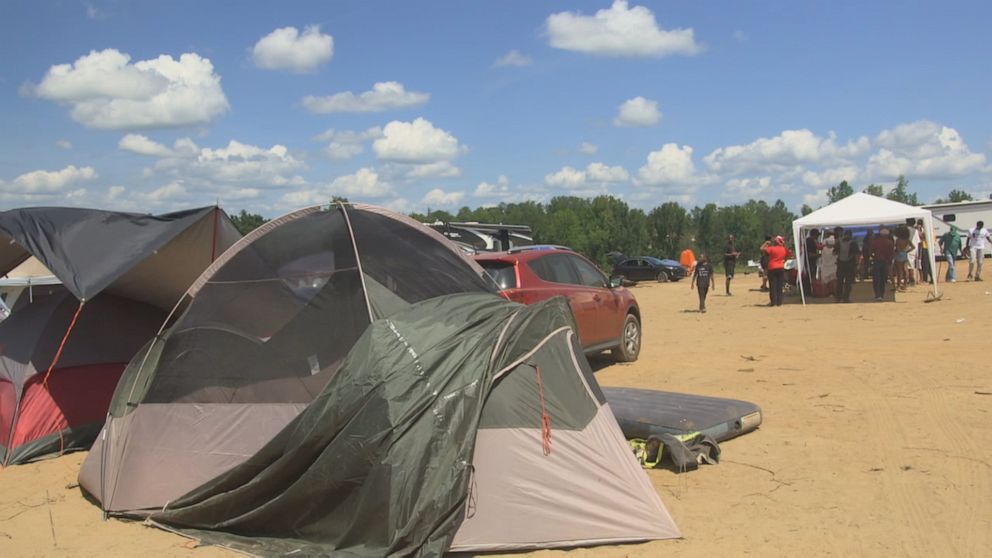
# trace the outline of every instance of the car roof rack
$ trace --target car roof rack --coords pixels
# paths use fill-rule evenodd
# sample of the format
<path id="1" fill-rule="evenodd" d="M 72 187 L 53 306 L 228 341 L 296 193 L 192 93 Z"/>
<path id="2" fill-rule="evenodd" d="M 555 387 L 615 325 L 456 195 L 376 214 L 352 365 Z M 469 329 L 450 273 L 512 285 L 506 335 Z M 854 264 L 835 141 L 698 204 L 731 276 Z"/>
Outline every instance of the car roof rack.
<path id="1" fill-rule="evenodd" d="M 535 245 L 515 247 L 507 251 L 507 253 L 518 253 L 528 251 L 555 250 L 571 250 L 570 247 L 561 245 L 539 244 L 540 245 Z"/>

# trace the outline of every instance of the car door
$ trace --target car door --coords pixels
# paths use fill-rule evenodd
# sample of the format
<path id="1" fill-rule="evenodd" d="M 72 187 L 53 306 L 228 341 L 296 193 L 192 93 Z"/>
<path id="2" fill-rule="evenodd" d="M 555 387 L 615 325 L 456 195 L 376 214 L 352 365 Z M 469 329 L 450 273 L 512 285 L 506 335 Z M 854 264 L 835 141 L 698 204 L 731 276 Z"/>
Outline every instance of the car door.
<path id="1" fill-rule="evenodd" d="M 592 338 L 586 346 L 590 346 L 613 342 L 619 334 L 625 309 L 621 309 L 619 296 L 609 288 L 607 278 L 597 267 L 587 260 L 577 255 L 567 255 L 568 262 L 574 267 L 580 283 L 579 288 L 583 289 L 583 296 L 591 298 L 592 308 L 589 312 L 589 317 L 595 324 L 591 334 Z"/>
<path id="2" fill-rule="evenodd" d="M 580 340 L 583 346 L 587 347 L 599 342 L 600 337 L 597 324 L 598 302 L 595 298 L 597 293 L 593 290 L 581 285 L 577 272 L 566 254 L 557 253 L 545 256 L 530 262 L 530 267 L 545 283 L 541 288 L 547 292 L 548 297 L 558 295 L 565 296 L 568 300 L 577 323 Z"/>
<path id="3" fill-rule="evenodd" d="M 642 258 L 638 258 L 636 261 L 637 269 L 637 281 L 646 281 L 654 279 L 654 272 L 652 267 L 648 261 Z"/>

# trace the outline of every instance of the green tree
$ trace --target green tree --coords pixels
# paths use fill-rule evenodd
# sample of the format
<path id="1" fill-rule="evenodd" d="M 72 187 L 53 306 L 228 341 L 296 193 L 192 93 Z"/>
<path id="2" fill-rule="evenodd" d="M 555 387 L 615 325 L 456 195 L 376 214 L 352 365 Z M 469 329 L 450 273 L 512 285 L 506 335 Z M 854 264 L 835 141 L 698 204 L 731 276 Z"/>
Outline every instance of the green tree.
<path id="1" fill-rule="evenodd" d="M 916 206 L 920 205 L 918 198 L 916 193 L 908 193 L 908 187 L 909 183 L 903 174 L 898 177 L 896 186 L 885 196 L 887 199 L 910 205 Z"/>
<path id="2" fill-rule="evenodd" d="M 884 197 L 885 194 L 883 186 L 878 184 L 870 184 L 862 191 L 865 193 L 880 197 Z"/>
<path id="3" fill-rule="evenodd" d="M 647 217 L 652 251 L 656 256 L 671 258 L 676 258 L 689 241 L 691 224 L 688 213 L 681 205 L 676 202 L 669 201 L 651 210 Z"/>
<path id="4" fill-rule="evenodd" d="M 967 201 L 974 201 L 974 198 L 968 193 L 964 191 L 956 189 L 952 189 L 949 193 L 947 198 L 938 198 L 934 203 L 955 203 Z"/>
<path id="5" fill-rule="evenodd" d="M 246 235 L 258 227 L 265 223 L 267 219 L 263 218 L 260 214 L 250 213 L 243 209 L 239 213 L 231 217 L 232 222 L 242 235 Z"/>
<path id="6" fill-rule="evenodd" d="M 845 179 L 836 186 L 830 188 L 827 193 L 828 201 L 830 203 L 836 202 L 853 194 L 854 190 Z"/>
<path id="7" fill-rule="evenodd" d="M 812 207 L 807 204 L 803 204 L 801 208 L 801 212 L 802 216 L 804 216 L 808 215 L 814 211 Z"/>
<path id="8" fill-rule="evenodd" d="M 715 203 L 710 203 L 701 208 L 697 206 L 691 212 L 693 225 L 695 230 L 695 244 L 699 249 L 699 253 L 704 253 L 709 254 L 716 249 L 722 247 L 723 228 L 720 223 L 718 209 Z"/>

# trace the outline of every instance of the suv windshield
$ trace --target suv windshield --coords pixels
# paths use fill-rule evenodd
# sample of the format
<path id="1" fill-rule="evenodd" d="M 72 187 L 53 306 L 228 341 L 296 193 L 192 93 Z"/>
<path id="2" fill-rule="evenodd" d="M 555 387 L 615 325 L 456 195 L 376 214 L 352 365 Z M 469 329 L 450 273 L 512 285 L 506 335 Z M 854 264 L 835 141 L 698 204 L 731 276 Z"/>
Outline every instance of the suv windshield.
<path id="1" fill-rule="evenodd" d="M 501 290 L 518 288 L 514 263 L 498 261 L 479 261 L 479 263 L 495 282 Z"/>

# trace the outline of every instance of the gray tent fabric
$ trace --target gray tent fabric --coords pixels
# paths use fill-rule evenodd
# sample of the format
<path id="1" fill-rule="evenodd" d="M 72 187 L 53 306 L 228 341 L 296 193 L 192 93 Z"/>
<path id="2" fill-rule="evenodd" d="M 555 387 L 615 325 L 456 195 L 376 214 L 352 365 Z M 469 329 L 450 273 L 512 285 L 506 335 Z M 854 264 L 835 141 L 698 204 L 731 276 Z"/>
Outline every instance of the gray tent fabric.
<path id="1" fill-rule="evenodd" d="M 489 295 L 448 295 L 419 303 L 391 317 L 374 322 L 353 348 L 343 366 L 309 407 L 246 462 L 151 515 L 152 522 L 203 540 L 259 555 L 437 556 L 449 550 L 466 516 L 495 511 L 473 534 L 462 537 L 458 550 L 516 549 L 635 541 L 679 535 L 647 482 L 620 483 L 614 490 L 604 477 L 630 480 L 615 472 L 626 464 L 634 479 L 646 480 L 618 435 L 612 441 L 618 460 L 604 460 L 602 452 L 585 458 L 610 463 L 596 472 L 599 487 L 580 471 L 565 482 L 577 484 L 564 493 L 551 490 L 530 502 L 525 498 L 502 499 L 480 478 L 477 485 L 488 501 L 467 510 L 473 481 L 476 440 L 483 414 L 490 414 L 490 425 L 505 421 L 537 434 L 500 449 L 514 454 L 513 445 L 531 458 L 530 469 L 545 470 L 548 483 L 561 476 L 561 465 L 574 463 L 586 452 L 572 453 L 569 446 L 594 450 L 566 433 L 595 426 L 598 405 L 572 361 L 575 337 L 561 336 L 562 343 L 547 344 L 548 337 L 520 334 L 528 329 L 571 331 L 571 315 L 561 298 L 526 307 Z M 494 381 L 531 380 L 540 368 L 543 379 L 527 397 L 520 397 L 519 385 L 495 395 Z M 506 537 L 515 515 L 536 511 L 539 518 Z M 541 434 L 542 405 L 550 416 L 550 446 L 545 446 Z M 512 317 L 521 329 L 494 342 Z M 512 485 L 516 471 L 525 479 L 526 471 L 510 468 L 501 474 Z M 565 351 L 537 356 L 545 345 Z M 538 386 L 556 394 L 541 398 Z M 565 508 L 579 516 L 557 517 Z"/>
<path id="2" fill-rule="evenodd" d="M 25 263 L 50 271 L 63 284 L 32 289 L 29 297 L 18 297 L 11 316 L 0 327 L 0 464 L 19 464 L 45 455 L 89 448 L 106 416 L 107 406 L 122 371 L 135 352 L 158 331 L 167 312 L 175 307 L 195 278 L 241 236 L 226 214 L 214 206 L 155 216 L 76 208 L 39 207 L 10 210 L 0 213 L 0 276 Z"/>
<path id="3" fill-rule="evenodd" d="M 526 307 L 498 297 L 483 271 L 432 230 L 374 207 L 345 204 L 300 210 L 251 233 L 195 281 L 185 313 L 132 360 L 115 393 L 108 422 L 80 472 L 80 483 L 109 514 L 149 518 L 158 526 L 258 555 L 438 555 L 448 551 L 477 551 L 599 544 L 679 537 L 679 531 L 627 445 L 579 347 L 572 314 L 564 298 Z"/>
<path id="4" fill-rule="evenodd" d="M 0 276 L 32 255 L 45 265 L 79 300 L 88 300 L 165 246 L 174 238 L 205 218 L 216 220 L 226 237 L 233 226 L 225 216 L 220 219 L 215 206 L 182 211 L 156 216 L 89 209 L 54 207 L 34 207 L 8 210 L 0 214 Z"/>

